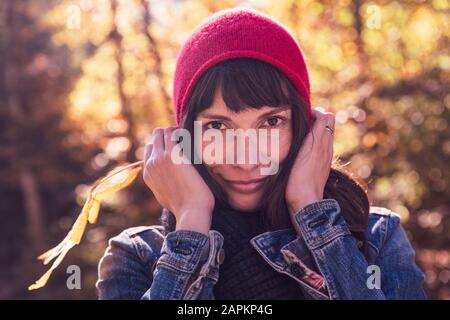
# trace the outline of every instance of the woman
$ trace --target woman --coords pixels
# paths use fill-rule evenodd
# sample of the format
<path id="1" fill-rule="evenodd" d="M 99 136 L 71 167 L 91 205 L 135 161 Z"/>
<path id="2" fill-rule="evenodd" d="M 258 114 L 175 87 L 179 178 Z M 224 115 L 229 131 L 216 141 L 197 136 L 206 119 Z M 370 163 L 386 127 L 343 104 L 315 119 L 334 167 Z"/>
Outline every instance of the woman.
<path id="1" fill-rule="evenodd" d="M 185 43 L 178 57 L 174 80 L 174 100 L 178 127 L 155 128 L 153 143 L 146 146 L 143 176 L 147 185 L 164 208 L 160 226 L 145 226 L 128 229 L 112 239 L 99 265 L 99 278 L 97 285 L 100 299 L 401 299 L 426 299 L 422 288 L 423 274 L 414 262 L 414 253 L 396 214 L 385 208 L 370 206 L 365 190 L 337 161 L 333 161 L 334 114 L 311 109 L 309 78 L 305 59 L 298 44 L 282 25 L 257 11 L 246 9 L 228 9 L 212 15 L 199 26 Z M 220 162 L 204 161 L 211 157 L 224 160 L 231 151 L 220 146 L 212 153 L 206 152 L 211 142 L 195 128 L 199 122 L 201 128 L 219 137 L 225 137 L 228 130 L 258 130 L 258 141 L 279 137 L 268 152 L 258 143 L 257 155 L 264 155 L 280 166 L 272 174 L 262 175 L 263 161 L 250 162 L 251 142 L 244 144 L 245 161 Z M 182 127 L 189 134 L 176 142 L 173 135 Z M 180 149 L 184 158 L 191 161 L 179 163 L 173 160 Z M 188 142 L 195 146 L 192 153 L 179 146 Z M 193 160 L 203 154 L 202 163 Z"/>

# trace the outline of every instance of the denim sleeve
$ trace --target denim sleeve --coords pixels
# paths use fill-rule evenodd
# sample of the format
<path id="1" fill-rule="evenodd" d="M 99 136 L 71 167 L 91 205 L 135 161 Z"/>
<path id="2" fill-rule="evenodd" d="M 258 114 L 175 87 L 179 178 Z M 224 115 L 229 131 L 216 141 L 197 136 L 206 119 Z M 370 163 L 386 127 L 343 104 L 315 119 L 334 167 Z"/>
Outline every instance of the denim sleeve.
<path id="1" fill-rule="evenodd" d="M 160 253 L 147 252 L 151 249 L 138 246 L 131 236 L 124 232 L 109 241 L 109 246 L 99 264 L 99 278 L 96 285 L 100 299 L 108 300 L 113 299 L 137 299 L 152 300 L 185 299 L 212 296 L 212 290 L 205 292 L 206 288 L 212 288 L 213 284 L 207 283 L 217 281 L 218 277 L 218 265 L 212 262 L 221 246 L 221 235 L 211 230 L 209 236 L 198 232 L 187 230 L 177 230 L 167 234 L 162 245 Z M 198 283 L 207 284 L 202 286 Z"/>
<path id="2" fill-rule="evenodd" d="M 369 265 L 365 257 L 359 249 L 355 238 L 351 234 L 341 213 L 340 207 L 337 201 L 333 199 L 324 199 L 305 206 L 294 216 L 301 237 L 303 237 L 316 262 L 319 269 L 325 280 L 329 294 L 331 299 L 372 299 L 376 300 L 393 299 L 420 299 L 425 298 L 422 288 L 423 276 L 421 272 L 414 263 L 414 252 L 399 223 L 390 223 L 385 230 L 385 242 L 381 249 L 375 262 L 381 273 L 379 285 L 372 285 Z"/>
<path id="3" fill-rule="evenodd" d="M 424 280 L 424 274 L 415 262 L 415 252 L 400 222 L 400 218 L 396 215 L 390 214 L 387 220 L 386 237 L 374 264 L 380 268 L 381 276 L 381 285 L 387 299 L 423 300 L 427 298 L 423 288 Z"/>

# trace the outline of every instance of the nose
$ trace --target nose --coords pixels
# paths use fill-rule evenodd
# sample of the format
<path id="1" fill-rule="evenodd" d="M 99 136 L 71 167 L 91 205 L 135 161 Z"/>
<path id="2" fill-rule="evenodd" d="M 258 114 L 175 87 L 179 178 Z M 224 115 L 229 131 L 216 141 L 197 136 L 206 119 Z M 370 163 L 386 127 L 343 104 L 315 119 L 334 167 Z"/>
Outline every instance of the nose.
<path id="1" fill-rule="evenodd" d="M 260 165 L 257 163 L 246 163 L 249 161 L 245 161 L 247 162 L 242 164 L 237 163 L 232 166 L 239 169 L 240 169 L 244 171 L 248 171 L 248 172 L 257 170 L 258 169 Z"/>
<path id="2" fill-rule="evenodd" d="M 260 164 L 258 151 L 259 149 L 257 137 L 256 139 L 242 135 L 237 134 L 233 139 L 231 145 L 229 144 L 230 140 L 227 141 L 227 145 L 225 149 L 226 157 L 228 161 L 231 160 L 231 162 L 226 162 L 237 168 L 246 171 L 253 171 L 259 168 L 261 164 Z"/>
<path id="3" fill-rule="evenodd" d="M 236 168 L 246 171 L 252 171 L 257 170 L 260 166 L 258 155 L 257 151 L 253 150 L 249 148 L 245 148 L 245 150 L 235 150 L 236 152 L 233 163 L 233 167 Z"/>

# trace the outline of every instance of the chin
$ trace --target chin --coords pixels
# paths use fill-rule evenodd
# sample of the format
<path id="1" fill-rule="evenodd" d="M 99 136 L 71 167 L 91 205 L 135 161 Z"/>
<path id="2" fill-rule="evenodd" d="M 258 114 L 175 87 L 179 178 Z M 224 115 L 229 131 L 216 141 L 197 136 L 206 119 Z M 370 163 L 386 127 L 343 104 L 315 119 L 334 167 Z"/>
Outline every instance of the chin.
<path id="1" fill-rule="evenodd" d="M 261 203 L 261 196 L 260 194 L 242 195 L 232 195 L 228 195 L 229 204 L 234 208 L 241 211 L 254 211 L 258 209 Z"/>

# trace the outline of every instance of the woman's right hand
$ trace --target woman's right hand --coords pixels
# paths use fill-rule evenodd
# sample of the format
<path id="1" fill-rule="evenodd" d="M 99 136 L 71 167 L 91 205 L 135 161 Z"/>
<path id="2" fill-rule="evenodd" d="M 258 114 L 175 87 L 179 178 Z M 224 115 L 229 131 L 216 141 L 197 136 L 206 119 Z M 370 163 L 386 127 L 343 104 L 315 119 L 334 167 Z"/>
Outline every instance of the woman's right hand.
<path id="1" fill-rule="evenodd" d="M 147 186 L 150 188 L 160 205 L 171 211 L 176 216 L 176 230 L 180 229 L 196 231 L 208 235 L 211 225 L 212 213 L 215 203 L 214 197 L 211 191 L 203 179 L 192 164 L 177 164 L 173 162 L 171 156 L 173 148 L 178 144 L 170 139 L 173 132 L 178 127 L 170 127 L 165 129 L 159 128 L 153 129 L 153 144 L 149 143 L 145 147 L 143 178 Z"/>

